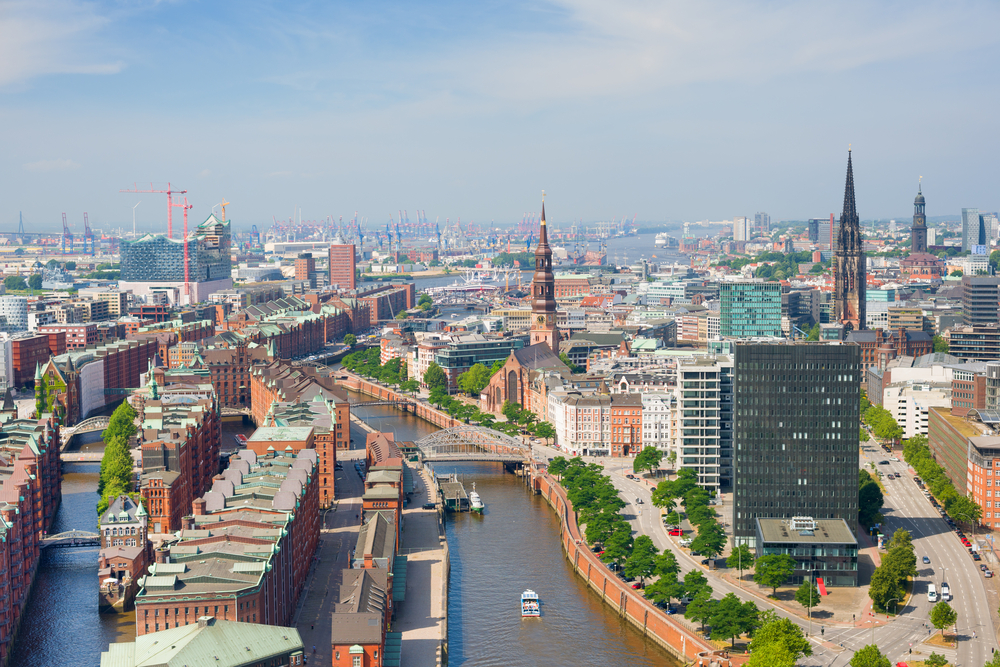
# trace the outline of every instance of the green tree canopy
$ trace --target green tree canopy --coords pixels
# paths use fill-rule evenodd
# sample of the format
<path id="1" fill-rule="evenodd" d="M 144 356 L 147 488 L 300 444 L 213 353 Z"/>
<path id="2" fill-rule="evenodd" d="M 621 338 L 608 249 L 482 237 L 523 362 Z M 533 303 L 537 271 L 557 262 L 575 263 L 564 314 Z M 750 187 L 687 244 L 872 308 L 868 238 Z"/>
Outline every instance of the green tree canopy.
<path id="1" fill-rule="evenodd" d="M 950 606 L 947 601 L 941 600 L 932 609 L 930 615 L 930 619 L 934 627 L 942 631 L 946 628 L 955 625 L 958 619 L 957 611 Z"/>
<path id="2" fill-rule="evenodd" d="M 646 535 L 640 535 L 635 538 L 632 551 L 626 562 L 624 571 L 627 576 L 637 578 L 644 582 L 647 577 L 652 577 L 656 570 L 656 558 L 658 554 L 658 550 L 654 545 L 650 537 Z"/>
<path id="3" fill-rule="evenodd" d="M 950 350 L 950 346 L 947 340 L 943 336 L 937 335 L 933 335 L 933 352 L 938 353 L 948 353 Z M 994 251 L 995 253 L 999 251 Z"/>
<path id="4" fill-rule="evenodd" d="M 539 423 L 535 426 L 534 435 L 537 437 L 541 438 L 547 442 L 556 437 L 556 431 L 553 425 L 548 422 L 544 421 Z"/>
<path id="5" fill-rule="evenodd" d="M 43 277 L 39 274 L 34 274 L 29 277 L 27 282 L 29 287 L 34 290 L 38 290 L 42 289 Z"/>
<path id="6" fill-rule="evenodd" d="M 744 603 L 731 591 L 714 606 L 708 622 L 712 626 L 711 638 L 717 640 L 730 638 L 733 646 L 737 637 L 752 630 L 756 627 L 758 616 L 758 608 L 751 602 Z"/>
<path id="7" fill-rule="evenodd" d="M 880 521 L 880 511 L 884 504 L 884 497 L 880 487 L 868 471 L 859 469 L 859 519 L 862 524 L 869 527 Z"/>
<path id="8" fill-rule="evenodd" d="M 876 645 L 867 645 L 854 653 L 849 662 L 850 667 L 892 667 L 891 662 L 880 651 Z"/>
<path id="9" fill-rule="evenodd" d="M 750 549 L 745 543 L 741 543 L 732 549 L 730 554 L 726 560 L 726 567 L 733 569 L 738 569 L 740 578 L 742 580 L 743 571 L 749 569 L 753 566 L 754 558 Z"/>
<path id="10" fill-rule="evenodd" d="M 717 602 L 711 596 L 711 589 L 707 589 L 702 591 L 689 602 L 685 611 L 684 616 L 687 620 L 699 622 L 703 630 L 705 625 L 709 621 L 714 613 Z"/>
<path id="11" fill-rule="evenodd" d="M 23 277 L 14 275 L 16 276 L 8 276 L 4 278 L 3 282 L 7 290 L 24 290 L 28 289 L 28 285 Z"/>
<path id="12" fill-rule="evenodd" d="M 713 520 L 713 521 L 702 523 L 698 528 L 698 534 L 691 544 L 691 550 L 702 554 L 713 559 L 721 553 L 724 549 L 727 539 L 726 533 L 720 524 Z"/>
<path id="13" fill-rule="evenodd" d="M 477 363 L 464 373 L 460 374 L 457 379 L 457 383 L 460 390 L 472 396 L 478 396 L 489 383 L 490 379 L 490 371 L 484 364 Z"/>
<path id="14" fill-rule="evenodd" d="M 755 561 L 753 580 L 760 585 L 772 588 L 772 594 L 776 594 L 777 587 L 782 586 L 794 572 L 796 565 L 795 559 L 786 554 L 763 555 Z"/>
<path id="15" fill-rule="evenodd" d="M 754 631 L 752 640 L 749 646 L 751 650 L 751 660 L 746 664 L 761 667 L 770 667 L 771 663 L 756 656 L 777 656 L 780 661 L 775 664 L 792 665 L 801 657 L 812 655 L 811 645 L 804 635 L 801 628 L 789 619 L 780 617 L 771 609 L 760 612 L 758 619 L 759 627 Z M 782 650 L 775 650 L 776 647 Z"/>
<path id="16" fill-rule="evenodd" d="M 807 579 L 800 586 L 797 590 L 795 595 L 795 599 L 799 604 L 808 609 L 812 609 L 821 602 L 821 597 L 818 588 L 812 581 Z"/>
<path id="17" fill-rule="evenodd" d="M 344 336 L 343 343 L 353 349 L 357 343 L 357 337 L 353 334 L 349 333 Z"/>
<path id="18" fill-rule="evenodd" d="M 431 390 L 439 389 L 447 393 L 448 385 L 448 380 L 446 375 L 439 365 L 435 362 L 431 362 L 424 374 L 423 379 L 424 384 Z"/>
<path id="19" fill-rule="evenodd" d="M 637 455 L 633 461 L 633 472 L 637 474 L 644 470 L 652 472 L 659 467 L 663 455 L 662 451 L 652 446 L 646 446 Z"/>

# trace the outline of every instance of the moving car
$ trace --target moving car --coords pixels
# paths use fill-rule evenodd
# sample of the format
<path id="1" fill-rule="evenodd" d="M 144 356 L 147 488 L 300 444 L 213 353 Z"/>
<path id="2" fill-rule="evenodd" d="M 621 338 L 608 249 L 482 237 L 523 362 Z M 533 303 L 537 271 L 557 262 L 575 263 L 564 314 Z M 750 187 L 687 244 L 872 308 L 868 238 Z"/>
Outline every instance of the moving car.
<path id="1" fill-rule="evenodd" d="M 881 460 L 883 461 L 879 461 L 879 465 L 889 465 L 889 461 L 885 460 Z"/>
<path id="2" fill-rule="evenodd" d="M 930 560 L 929 557 L 925 556 L 923 556 L 922 560 L 923 564 L 930 564 Z"/>

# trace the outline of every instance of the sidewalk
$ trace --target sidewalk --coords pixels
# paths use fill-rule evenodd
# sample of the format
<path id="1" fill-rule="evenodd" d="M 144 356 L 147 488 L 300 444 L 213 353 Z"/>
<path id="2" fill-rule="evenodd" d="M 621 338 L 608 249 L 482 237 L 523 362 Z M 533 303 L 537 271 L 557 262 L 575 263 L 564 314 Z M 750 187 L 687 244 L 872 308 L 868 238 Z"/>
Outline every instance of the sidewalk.
<path id="1" fill-rule="evenodd" d="M 422 510 L 422 504 L 435 501 L 436 491 L 431 485 L 425 469 L 414 476 L 414 493 L 409 509 L 404 510 L 401 553 L 408 556 L 407 570 L 406 599 L 397 609 L 393 631 L 402 633 L 402 663 L 410 667 L 430 667 L 443 664 L 439 651 L 447 631 L 447 601 L 448 551 L 442 528 L 439 533 L 439 514 L 437 510 Z"/>

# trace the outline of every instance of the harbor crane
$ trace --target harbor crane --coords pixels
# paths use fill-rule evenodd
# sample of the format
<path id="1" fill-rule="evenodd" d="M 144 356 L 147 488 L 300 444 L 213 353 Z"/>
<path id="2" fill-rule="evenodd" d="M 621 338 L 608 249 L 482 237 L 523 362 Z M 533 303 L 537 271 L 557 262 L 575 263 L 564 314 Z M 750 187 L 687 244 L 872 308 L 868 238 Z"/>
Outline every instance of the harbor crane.
<path id="1" fill-rule="evenodd" d="M 73 235 L 70 230 L 67 221 L 67 217 L 65 211 L 62 214 L 63 231 L 62 242 L 62 254 L 64 255 L 72 253 L 73 243 Z"/>
<path id="2" fill-rule="evenodd" d="M 89 225 L 88 213 L 84 211 L 84 225 L 85 229 L 84 234 L 84 246 L 83 250 L 85 254 L 95 255 L 95 251 L 94 236 Z"/>

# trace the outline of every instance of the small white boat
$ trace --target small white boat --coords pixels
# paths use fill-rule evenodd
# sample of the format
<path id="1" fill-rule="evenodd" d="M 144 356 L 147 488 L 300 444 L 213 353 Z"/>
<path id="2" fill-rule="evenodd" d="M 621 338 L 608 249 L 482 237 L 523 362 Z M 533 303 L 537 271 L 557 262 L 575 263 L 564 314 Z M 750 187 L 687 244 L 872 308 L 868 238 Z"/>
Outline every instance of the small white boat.
<path id="1" fill-rule="evenodd" d="M 540 602 L 537 594 L 533 590 L 529 589 L 523 592 L 521 598 L 521 607 L 522 617 L 540 617 Z"/>
<path id="2" fill-rule="evenodd" d="M 472 489 L 469 493 L 470 510 L 475 513 L 482 514 L 485 507 L 480 496 L 475 489 L 475 483 L 473 483 Z"/>

